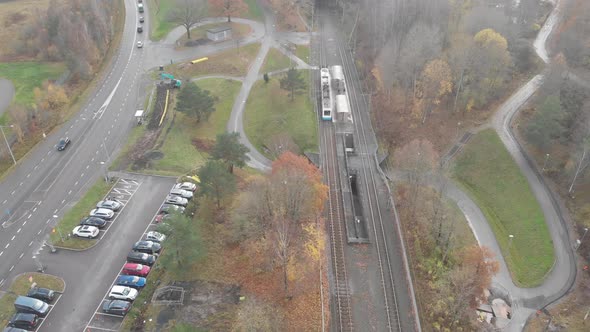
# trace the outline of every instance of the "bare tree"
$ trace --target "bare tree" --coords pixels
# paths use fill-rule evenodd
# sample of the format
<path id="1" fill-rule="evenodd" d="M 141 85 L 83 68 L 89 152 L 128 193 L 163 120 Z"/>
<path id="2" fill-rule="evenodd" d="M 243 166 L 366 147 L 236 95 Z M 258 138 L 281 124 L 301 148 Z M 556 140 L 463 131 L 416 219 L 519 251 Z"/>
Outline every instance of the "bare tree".
<path id="1" fill-rule="evenodd" d="M 168 21 L 177 24 L 184 26 L 187 32 L 188 39 L 191 39 L 190 32 L 191 28 L 198 23 L 205 17 L 207 8 L 207 2 L 204 0 L 177 0 L 175 6 L 169 11 L 168 16 Z"/>

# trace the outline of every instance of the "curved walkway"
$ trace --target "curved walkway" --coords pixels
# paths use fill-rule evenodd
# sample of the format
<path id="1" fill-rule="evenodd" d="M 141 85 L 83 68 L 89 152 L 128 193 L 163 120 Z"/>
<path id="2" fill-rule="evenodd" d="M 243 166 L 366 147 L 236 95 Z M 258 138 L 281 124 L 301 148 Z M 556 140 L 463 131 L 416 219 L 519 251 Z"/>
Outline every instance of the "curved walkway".
<path id="1" fill-rule="evenodd" d="M 551 235 L 556 259 L 553 267 L 546 277 L 542 285 L 534 288 L 519 288 L 513 282 L 495 237 L 480 209 L 466 194 L 449 180 L 438 177 L 431 174 L 426 175 L 426 179 L 429 185 L 435 188 L 439 188 L 440 180 L 445 182 L 445 195 L 455 201 L 464 214 L 470 225 L 479 244 L 488 247 L 495 253 L 500 265 L 500 271 L 493 279 L 493 285 L 508 291 L 513 302 L 513 314 L 510 324 L 503 330 L 510 331 L 522 331 L 529 316 L 537 310 L 564 296 L 574 283 L 576 274 L 575 257 L 561 207 L 544 181 L 542 176 L 515 137 L 511 127 L 511 121 L 518 111 L 538 89 L 543 84 L 544 74 L 539 74 L 534 77 L 503 103 L 496 112 L 489 123 L 482 127 L 490 126 L 495 130 L 527 180 L 544 214 L 547 226 Z M 534 43 L 535 52 L 547 65 L 550 61 L 545 45 L 550 34 L 559 21 L 560 7 L 562 1 L 558 1 L 539 33 Z M 400 179 L 400 174 L 393 173 L 394 178 Z"/>

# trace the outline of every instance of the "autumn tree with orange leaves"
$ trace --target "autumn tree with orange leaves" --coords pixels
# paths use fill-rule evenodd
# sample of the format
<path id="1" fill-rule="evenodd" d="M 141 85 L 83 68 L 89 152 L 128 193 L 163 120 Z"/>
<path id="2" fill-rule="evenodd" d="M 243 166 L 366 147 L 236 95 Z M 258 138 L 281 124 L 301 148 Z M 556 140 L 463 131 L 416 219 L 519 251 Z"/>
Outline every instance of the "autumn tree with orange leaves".
<path id="1" fill-rule="evenodd" d="M 239 15 L 249 8 L 246 5 L 243 0 L 209 0 L 210 7 L 215 15 L 223 16 L 227 16 L 227 22 L 231 22 L 231 17 Z"/>

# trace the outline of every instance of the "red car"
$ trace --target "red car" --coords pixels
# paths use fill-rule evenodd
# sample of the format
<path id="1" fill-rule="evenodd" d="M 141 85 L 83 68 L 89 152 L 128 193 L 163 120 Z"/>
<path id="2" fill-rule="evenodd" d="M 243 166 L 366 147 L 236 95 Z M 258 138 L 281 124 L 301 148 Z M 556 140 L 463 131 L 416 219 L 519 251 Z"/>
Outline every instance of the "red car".
<path id="1" fill-rule="evenodd" d="M 170 218 L 170 215 L 166 214 L 159 214 L 155 217 L 154 221 L 157 225 L 158 224 L 165 220 Z"/>
<path id="2" fill-rule="evenodd" d="M 150 267 L 145 265 L 133 263 L 126 263 L 123 268 L 121 274 L 126 275 L 130 275 L 143 277 L 147 277 L 150 271 Z"/>

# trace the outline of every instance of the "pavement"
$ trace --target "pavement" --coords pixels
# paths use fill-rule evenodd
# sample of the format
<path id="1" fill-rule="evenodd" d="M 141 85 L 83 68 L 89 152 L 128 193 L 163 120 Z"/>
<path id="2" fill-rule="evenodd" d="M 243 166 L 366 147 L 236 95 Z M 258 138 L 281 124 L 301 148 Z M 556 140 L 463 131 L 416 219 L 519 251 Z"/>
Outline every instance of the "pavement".
<path id="1" fill-rule="evenodd" d="M 0 117 L 5 112 L 8 106 L 11 103 L 15 93 L 15 90 L 13 85 L 11 81 L 3 78 L 0 78 Z"/>

